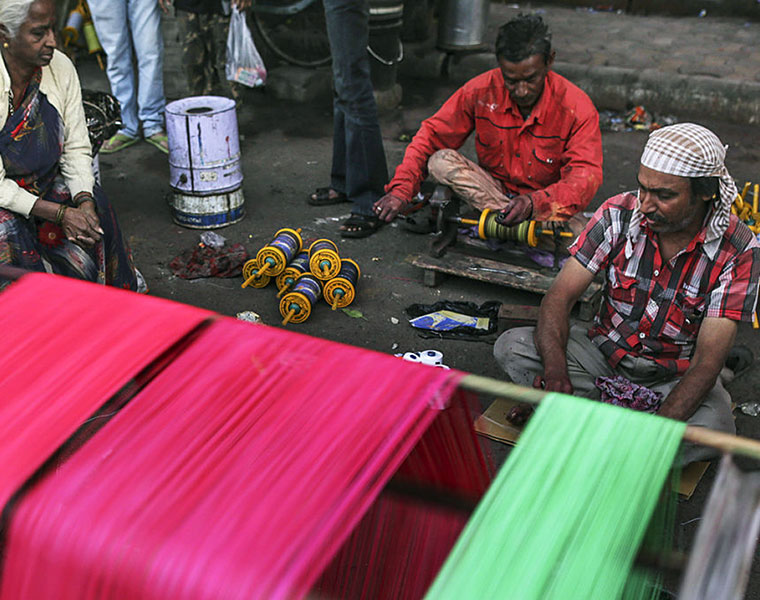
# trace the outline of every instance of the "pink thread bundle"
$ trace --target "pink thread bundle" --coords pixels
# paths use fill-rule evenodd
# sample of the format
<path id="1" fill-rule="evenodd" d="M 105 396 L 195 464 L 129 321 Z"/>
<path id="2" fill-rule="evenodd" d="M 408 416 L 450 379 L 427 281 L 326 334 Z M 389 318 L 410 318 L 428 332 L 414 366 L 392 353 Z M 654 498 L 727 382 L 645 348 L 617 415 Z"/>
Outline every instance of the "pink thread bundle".
<path id="1" fill-rule="evenodd" d="M 213 313 L 153 298 L 142 298 L 132 293 L 51 275 L 31 274 L 9 287 L 0 297 L 0 329 L 3 333 L 3 368 L 0 373 L 0 505 L 4 506 L 11 496 L 76 429 L 138 372 Z"/>
<path id="2" fill-rule="evenodd" d="M 320 587 L 340 596 L 364 588 L 363 597 L 380 597 L 377 581 L 388 578 L 384 589 L 411 590 L 419 598 L 439 567 L 466 519 L 460 511 L 432 509 L 385 495 L 375 502 L 392 475 L 477 500 L 490 478 L 462 394 L 445 411 L 461 374 L 407 363 L 375 353 L 272 328 L 222 319 L 213 323 L 56 471 L 37 482 L 14 508 L 7 533 L 0 599 L 204 599 L 303 598 L 325 572 Z M 362 569 L 344 570 L 353 557 L 368 553 L 376 555 Z M 390 570 L 389 556 L 409 556 L 415 569 L 402 574 L 400 558 Z M 0 313 L 5 307 L 5 294 L 0 295 Z M 455 446 L 445 437 L 459 435 Z M 57 391 L 68 402 L 66 387 Z"/>

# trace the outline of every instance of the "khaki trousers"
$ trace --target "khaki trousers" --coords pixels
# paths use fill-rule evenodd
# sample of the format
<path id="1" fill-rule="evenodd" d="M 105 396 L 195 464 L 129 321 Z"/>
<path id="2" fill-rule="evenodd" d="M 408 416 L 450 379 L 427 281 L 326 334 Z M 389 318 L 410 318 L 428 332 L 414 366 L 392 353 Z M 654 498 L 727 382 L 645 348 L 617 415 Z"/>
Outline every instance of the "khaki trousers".
<path id="1" fill-rule="evenodd" d="M 608 364 L 604 355 L 587 336 L 586 328 L 574 324 L 570 331 L 567 348 L 568 371 L 576 396 L 598 400 L 601 394 L 593 383 L 598 376 L 611 377 L 619 374 L 633 382 L 645 386 L 666 396 L 679 382 L 681 378 L 674 378 L 653 361 L 641 358 L 625 357 L 615 370 Z M 543 366 L 533 341 L 534 327 L 522 327 L 508 330 L 499 337 L 494 347 L 494 357 L 515 384 L 531 387 L 536 375 L 543 374 Z M 719 379 L 696 411 L 687 421 L 688 425 L 699 426 L 734 434 L 736 430 L 730 404 L 730 396 Z M 715 457 L 718 453 L 714 449 L 689 443 L 683 443 L 680 461 L 682 465 Z"/>
<path id="2" fill-rule="evenodd" d="M 471 206 L 479 211 L 486 209 L 500 211 L 506 208 L 509 202 L 508 196 L 503 192 L 502 185 L 485 170 L 456 151 L 451 149 L 443 149 L 434 153 L 428 160 L 428 171 L 431 177 L 440 184 L 450 187 L 454 193 L 464 200 Z"/>

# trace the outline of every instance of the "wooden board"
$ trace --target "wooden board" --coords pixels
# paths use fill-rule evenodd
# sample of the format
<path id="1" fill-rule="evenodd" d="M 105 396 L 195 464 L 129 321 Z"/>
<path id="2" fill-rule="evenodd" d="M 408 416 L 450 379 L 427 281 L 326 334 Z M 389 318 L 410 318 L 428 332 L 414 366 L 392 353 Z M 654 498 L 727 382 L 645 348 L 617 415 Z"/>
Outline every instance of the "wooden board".
<path id="1" fill-rule="evenodd" d="M 539 312 L 539 307 L 530 305 L 520 305 L 504 303 L 499 307 L 498 316 L 499 321 L 513 322 L 530 324 L 538 322 Z"/>
<path id="2" fill-rule="evenodd" d="M 430 285 L 437 285 L 437 276 L 428 274 L 444 273 L 544 295 L 553 282 L 556 274 L 553 270 L 514 264 L 455 252 L 448 252 L 443 258 L 436 258 L 423 254 L 412 254 L 407 257 L 405 261 L 425 270 L 425 284 Z M 601 292 L 601 284 L 594 280 L 579 299 L 580 318 L 589 319 L 595 312 L 596 304 Z"/>
<path id="3" fill-rule="evenodd" d="M 496 441 L 512 446 L 516 444 L 522 429 L 511 424 L 506 418 L 509 412 L 518 402 L 503 398 L 494 401 L 483 414 L 474 421 L 474 428 L 477 433 Z M 709 466 L 710 462 L 696 462 L 685 466 L 680 477 L 678 493 L 687 499 L 692 496 L 699 482 Z"/>

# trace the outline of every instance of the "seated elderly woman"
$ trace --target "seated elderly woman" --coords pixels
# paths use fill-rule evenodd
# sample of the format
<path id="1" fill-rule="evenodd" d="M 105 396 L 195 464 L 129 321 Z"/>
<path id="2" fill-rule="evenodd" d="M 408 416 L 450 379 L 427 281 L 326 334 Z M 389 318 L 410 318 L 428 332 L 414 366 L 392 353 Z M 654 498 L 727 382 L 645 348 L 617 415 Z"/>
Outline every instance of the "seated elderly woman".
<path id="1" fill-rule="evenodd" d="M 138 290 L 138 279 L 129 248 L 124 241 L 113 210 L 99 186 L 94 183 L 91 153 L 77 73 L 71 61 L 55 47 L 55 0 L 1 0 L 0 5 L 0 86 L 0 263 L 35 271 L 46 271 L 133 290 Z"/>

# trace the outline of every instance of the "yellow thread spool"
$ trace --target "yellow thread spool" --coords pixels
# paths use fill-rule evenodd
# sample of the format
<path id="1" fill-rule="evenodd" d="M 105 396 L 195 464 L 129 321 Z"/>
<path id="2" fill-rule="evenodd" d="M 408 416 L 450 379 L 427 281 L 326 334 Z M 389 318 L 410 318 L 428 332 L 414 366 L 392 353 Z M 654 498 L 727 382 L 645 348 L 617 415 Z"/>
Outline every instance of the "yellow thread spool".
<path id="1" fill-rule="evenodd" d="M 481 239 L 492 239 L 509 240 L 524 243 L 531 247 L 536 247 L 538 243 L 537 221 L 525 221 L 515 226 L 504 226 L 496 222 L 496 218 L 498 214 L 489 209 L 484 209 L 480 217 L 478 225 L 478 234 Z"/>
<path id="2" fill-rule="evenodd" d="M 337 275 L 340 270 L 341 266 L 340 258 L 336 244 L 330 240 L 325 238 L 314 241 L 309 248 L 309 267 L 313 275 L 322 281 L 331 279 Z"/>
<path id="3" fill-rule="evenodd" d="M 760 184 L 755 183 L 753 187 L 753 213 L 757 213 L 758 211 L 760 196 Z"/>
<path id="4" fill-rule="evenodd" d="M 744 199 L 745 201 L 746 195 L 751 185 L 751 181 L 746 181 L 742 189 L 740 196 L 740 197 L 743 203 Z"/>
<path id="5" fill-rule="evenodd" d="M 270 276 L 262 274 L 256 259 L 250 259 L 243 265 L 243 275 L 244 281 L 241 285 L 242 289 L 249 286 L 256 288 L 262 288 L 267 286 L 271 280 Z"/>
<path id="6" fill-rule="evenodd" d="M 321 282 L 310 273 L 305 273 L 298 277 L 293 291 L 287 294 L 280 300 L 279 307 L 280 314 L 284 319 L 282 323 L 284 325 L 290 322 L 295 323 L 300 323 L 304 321 L 310 316 L 313 305 L 317 303 L 322 294 Z"/>
<path id="7" fill-rule="evenodd" d="M 257 252 L 256 259 L 261 268 L 261 273 L 270 276 L 276 276 L 282 273 L 290 262 L 301 250 L 303 243 L 300 234 L 301 229 L 296 230 L 288 228 L 278 230 L 271 242 L 262 248 Z"/>
<path id="8" fill-rule="evenodd" d="M 355 288 L 357 282 L 361 275 L 359 265 L 351 259 L 341 259 L 341 269 L 338 275 L 324 284 L 324 297 L 327 303 L 331 305 L 333 310 L 339 308 L 343 308 L 351 304 L 355 298 L 356 291 Z"/>

